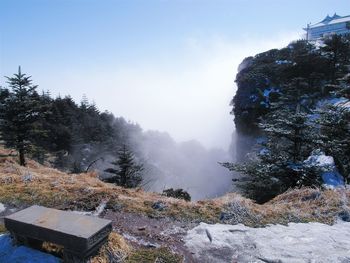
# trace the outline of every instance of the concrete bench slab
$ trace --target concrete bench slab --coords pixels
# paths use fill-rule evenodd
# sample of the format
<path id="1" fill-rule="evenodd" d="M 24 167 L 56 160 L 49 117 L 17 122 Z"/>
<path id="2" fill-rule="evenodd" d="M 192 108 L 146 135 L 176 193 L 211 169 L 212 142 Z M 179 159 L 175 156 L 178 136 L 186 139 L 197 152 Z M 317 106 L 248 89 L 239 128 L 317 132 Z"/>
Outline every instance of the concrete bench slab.
<path id="1" fill-rule="evenodd" d="M 108 236 L 112 229 L 112 225 L 111 221 L 95 217 L 81 215 L 70 212 L 53 209 L 40 206 L 32 206 L 28 208 L 13 214 L 4 218 L 5 226 L 11 233 L 18 243 L 23 243 L 30 246 L 39 247 L 43 241 L 46 241 L 60 245 L 64 247 L 64 262 L 86 262 L 87 258 L 96 252 L 103 243 L 107 241 Z"/>

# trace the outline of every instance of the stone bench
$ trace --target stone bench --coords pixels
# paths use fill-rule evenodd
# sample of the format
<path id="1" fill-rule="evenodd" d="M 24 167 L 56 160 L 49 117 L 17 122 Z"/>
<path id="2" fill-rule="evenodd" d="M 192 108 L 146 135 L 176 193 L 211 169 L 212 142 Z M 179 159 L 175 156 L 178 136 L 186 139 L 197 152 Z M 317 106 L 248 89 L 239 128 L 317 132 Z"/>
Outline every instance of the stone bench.
<path id="1" fill-rule="evenodd" d="M 5 226 L 8 231 L 13 235 L 15 242 L 36 248 L 40 248 L 44 241 L 50 242 L 64 247 L 63 258 L 65 262 L 86 262 L 90 256 L 96 253 L 103 243 L 107 241 L 109 233 L 113 230 L 111 221 L 94 217 L 81 215 L 70 212 L 64 211 L 38 206 L 32 206 L 28 208 L 13 214 L 4 218 Z"/>

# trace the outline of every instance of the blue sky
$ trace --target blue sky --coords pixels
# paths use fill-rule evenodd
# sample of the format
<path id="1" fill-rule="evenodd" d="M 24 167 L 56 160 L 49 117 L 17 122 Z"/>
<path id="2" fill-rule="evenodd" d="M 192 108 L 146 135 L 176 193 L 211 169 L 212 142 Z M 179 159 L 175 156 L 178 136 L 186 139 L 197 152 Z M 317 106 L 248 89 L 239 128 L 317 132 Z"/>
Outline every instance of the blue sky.
<path id="1" fill-rule="evenodd" d="M 50 90 L 53 95 L 72 95 L 78 102 L 85 93 L 90 100 L 94 100 L 101 110 L 108 110 L 117 115 L 139 123 L 145 129 L 156 129 L 169 132 L 177 141 L 196 139 L 209 147 L 220 147 L 227 148 L 234 128 L 229 103 L 235 91 L 234 79 L 239 62 L 246 56 L 272 48 L 283 46 L 303 33 L 301 28 L 309 22 L 318 22 L 328 14 L 350 15 L 350 4 L 348 0 L 329 1 L 325 0 L 292 1 L 278 0 L 168 0 L 114 0 L 0 0 L 0 76 L 12 75 L 20 64 L 24 71 L 32 76 L 39 89 Z M 5 79 L 1 77 L 0 84 L 6 86 Z"/>

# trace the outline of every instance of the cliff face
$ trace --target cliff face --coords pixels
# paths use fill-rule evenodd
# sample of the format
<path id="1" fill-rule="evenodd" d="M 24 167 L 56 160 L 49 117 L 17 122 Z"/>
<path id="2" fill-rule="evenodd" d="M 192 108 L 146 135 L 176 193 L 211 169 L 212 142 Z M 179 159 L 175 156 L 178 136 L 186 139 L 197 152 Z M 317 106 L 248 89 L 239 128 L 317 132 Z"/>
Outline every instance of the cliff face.
<path id="1" fill-rule="evenodd" d="M 276 64 L 279 51 L 277 50 L 272 50 L 259 54 L 254 57 L 246 57 L 239 66 L 236 77 L 237 91 L 231 103 L 233 107 L 231 114 L 233 114 L 236 128 L 236 136 L 233 141 L 233 147 L 236 151 L 235 155 L 238 161 L 244 160 L 246 155 L 255 143 L 256 139 L 260 135 L 259 124 L 258 126 L 259 119 L 268 112 L 269 100 L 270 96 L 273 97 L 280 89 L 281 84 L 278 78 L 278 71 L 285 65 Z"/>
<path id="2" fill-rule="evenodd" d="M 236 127 L 238 132 L 245 134 L 254 134 L 257 130 L 256 121 L 259 115 L 258 110 L 259 107 L 256 95 L 255 95 L 257 88 L 264 88 L 264 80 L 257 77 L 255 78 L 250 77 L 251 72 L 254 70 L 254 57 L 248 57 L 243 60 L 238 69 L 238 73 L 236 77 L 236 81 L 238 89 L 234 98 L 232 101 L 233 106 L 232 114 L 234 114 Z"/>
<path id="3" fill-rule="evenodd" d="M 283 98 L 285 86 L 291 85 L 294 79 L 299 79 L 307 84 L 306 88 L 299 89 L 297 97 L 302 97 L 302 105 L 309 109 L 315 109 L 321 101 L 334 98 L 338 88 L 339 83 L 339 79 L 343 78 L 349 71 L 349 63 L 350 53 L 349 36 L 342 37 L 337 36 L 326 41 L 322 47 L 318 47 L 310 44 L 305 41 L 297 41 L 280 50 L 275 49 L 244 59 L 238 69 L 238 73 L 236 76 L 237 92 L 232 101 L 233 108 L 231 113 L 236 117 L 234 119 L 236 127 L 237 137 L 233 143 L 236 150 L 236 154 L 238 161 L 244 159 L 244 155 L 249 152 L 252 146 L 260 135 L 259 123 L 263 120 L 265 115 L 271 111 L 271 105 Z"/>

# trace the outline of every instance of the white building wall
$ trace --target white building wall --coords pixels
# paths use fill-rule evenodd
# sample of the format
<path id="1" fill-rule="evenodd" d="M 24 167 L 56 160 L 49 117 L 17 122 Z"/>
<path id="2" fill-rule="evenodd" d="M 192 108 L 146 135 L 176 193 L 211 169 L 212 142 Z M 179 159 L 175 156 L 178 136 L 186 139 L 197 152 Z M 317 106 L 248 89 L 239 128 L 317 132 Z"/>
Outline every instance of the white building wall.
<path id="1" fill-rule="evenodd" d="M 305 29 L 308 33 L 308 39 L 311 40 L 317 40 L 325 36 L 332 34 L 350 34 L 350 16 L 346 17 L 339 17 L 339 16 L 335 19 L 328 16 L 327 17 L 323 22 L 318 23 L 322 25 L 317 25 L 311 26 L 306 29 Z M 340 20 L 337 24 L 336 20 Z M 329 18 L 328 21 L 326 19 Z"/>
<path id="2" fill-rule="evenodd" d="M 321 27 L 313 28 L 309 29 L 309 39 L 311 40 L 315 40 L 324 36 L 328 34 L 343 34 L 350 33 L 350 31 L 347 27 L 347 23 L 338 23 L 340 24 L 336 24 L 326 25 Z"/>

